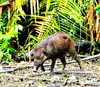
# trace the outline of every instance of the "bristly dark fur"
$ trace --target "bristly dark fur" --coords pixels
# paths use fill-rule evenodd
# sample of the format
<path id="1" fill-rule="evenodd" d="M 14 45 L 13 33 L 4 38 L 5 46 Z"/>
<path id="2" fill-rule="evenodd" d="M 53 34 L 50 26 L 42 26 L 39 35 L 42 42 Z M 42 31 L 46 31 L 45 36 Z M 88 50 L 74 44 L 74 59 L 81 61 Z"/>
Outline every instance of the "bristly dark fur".
<path id="1" fill-rule="evenodd" d="M 58 32 L 56 33 L 55 33 L 51 35 L 46 38 L 39 44 L 34 48 L 34 72 L 35 70 L 36 72 L 41 65 L 41 68 L 44 72 L 45 70 L 43 64 L 46 60 L 51 59 L 52 61 L 51 68 L 51 72 L 53 71 L 56 60 L 58 58 L 60 59 L 63 65 L 63 69 L 64 69 L 66 64 L 65 57 L 67 53 L 70 53 L 68 54 L 74 58 L 72 59 L 75 59 L 78 63 L 80 67 L 81 68 L 82 68 L 80 60 L 77 56 L 77 55 L 74 44 L 74 40 L 67 34 L 63 32 Z"/>

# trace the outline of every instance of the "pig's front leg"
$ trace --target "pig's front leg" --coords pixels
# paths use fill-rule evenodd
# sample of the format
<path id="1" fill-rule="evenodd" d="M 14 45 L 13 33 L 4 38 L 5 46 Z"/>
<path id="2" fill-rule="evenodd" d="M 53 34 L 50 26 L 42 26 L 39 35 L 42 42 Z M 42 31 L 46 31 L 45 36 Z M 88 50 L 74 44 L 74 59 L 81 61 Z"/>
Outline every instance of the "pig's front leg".
<path id="1" fill-rule="evenodd" d="M 44 72 L 45 70 L 45 69 L 43 65 L 44 61 L 41 65 L 41 68 Z"/>
<path id="2" fill-rule="evenodd" d="M 55 65 L 56 59 L 56 58 L 55 58 L 53 59 L 52 60 L 51 67 L 51 71 L 52 73 Z"/>
<path id="3" fill-rule="evenodd" d="M 65 69 L 66 63 L 65 57 L 61 57 L 60 59 L 63 65 L 63 71 Z"/>

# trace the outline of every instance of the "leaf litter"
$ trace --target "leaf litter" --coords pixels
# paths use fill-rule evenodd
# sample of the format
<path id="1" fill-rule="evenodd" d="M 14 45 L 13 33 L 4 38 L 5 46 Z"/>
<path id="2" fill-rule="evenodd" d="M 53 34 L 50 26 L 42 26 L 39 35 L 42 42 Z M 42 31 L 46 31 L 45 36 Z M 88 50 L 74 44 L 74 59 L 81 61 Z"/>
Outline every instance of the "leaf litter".
<path id="1" fill-rule="evenodd" d="M 59 60 L 57 60 L 56 65 L 54 69 L 54 72 L 52 73 L 50 73 L 50 62 L 49 60 L 45 63 L 45 67 L 46 71 L 44 73 L 40 68 L 39 71 L 37 73 L 33 72 L 33 67 L 34 69 L 33 62 L 26 62 L 20 63 L 12 62 L 8 64 L 1 64 L 0 67 L 0 87 L 100 87 L 100 63 L 96 63 L 95 61 L 95 63 L 90 61 L 84 62 L 83 65 L 84 69 L 80 70 L 78 64 L 76 63 L 66 64 L 66 67 L 64 71 L 62 71 L 62 64 L 58 64 L 59 62 Z M 6 72 L 1 72 L 4 71 Z"/>

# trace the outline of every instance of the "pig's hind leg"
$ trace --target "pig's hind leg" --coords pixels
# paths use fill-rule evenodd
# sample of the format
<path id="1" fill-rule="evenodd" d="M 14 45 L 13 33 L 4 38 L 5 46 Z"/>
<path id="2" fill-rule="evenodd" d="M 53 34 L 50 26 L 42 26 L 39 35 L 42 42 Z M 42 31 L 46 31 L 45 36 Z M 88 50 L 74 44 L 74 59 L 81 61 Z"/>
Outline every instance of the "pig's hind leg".
<path id="1" fill-rule="evenodd" d="M 43 65 L 45 61 L 47 61 L 49 58 L 45 56 L 43 61 L 40 66 L 41 68 L 41 70 L 45 71 L 45 69 Z"/>
<path id="2" fill-rule="evenodd" d="M 79 57 L 76 56 L 74 59 L 76 60 L 81 70 L 82 68 L 83 70 L 82 63 Z"/>
<path id="3" fill-rule="evenodd" d="M 83 67 L 82 68 L 82 63 L 80 59 L 77 55 L 77 54 L 78 53 L 73 50 L 72 49 L 69 53 L 71 57 L 72 56 L 73 59 L 76 60 L 76 61 L 78 64 L 81 70 Z"/>

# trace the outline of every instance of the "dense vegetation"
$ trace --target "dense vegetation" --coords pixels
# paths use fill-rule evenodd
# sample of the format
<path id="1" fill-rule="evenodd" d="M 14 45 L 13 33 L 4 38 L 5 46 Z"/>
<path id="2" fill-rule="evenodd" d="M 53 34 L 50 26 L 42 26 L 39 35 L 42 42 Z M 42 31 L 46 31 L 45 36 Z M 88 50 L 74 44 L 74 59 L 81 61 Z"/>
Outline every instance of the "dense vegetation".
<path id="1" fill-rule="evenodd" d="M 98 44 L 100 40 L 100 31 L 99 26 L 100 26 L 99 22 L 100 16 L 100 7 L 99 0 L 7 0 L 0 0 L 0 61 L 4 60 L 11 61 L 13 57 L 16 57 L 16 55 L 20 56 L 21 54 L 28 50 L 28 51 L 33 48 L 43 39 L 54 32 L 63 31 L 69 34 L 75 40 L 79 40 L 77 39 L 91 41 L 93 48 L 91 52 L 92 55 L 94 55 L 96 50 L 99 54 L 100 50 L 100 46 L 99 48 Z M 8 4 L 4 5 L 5 1 Z"/>

